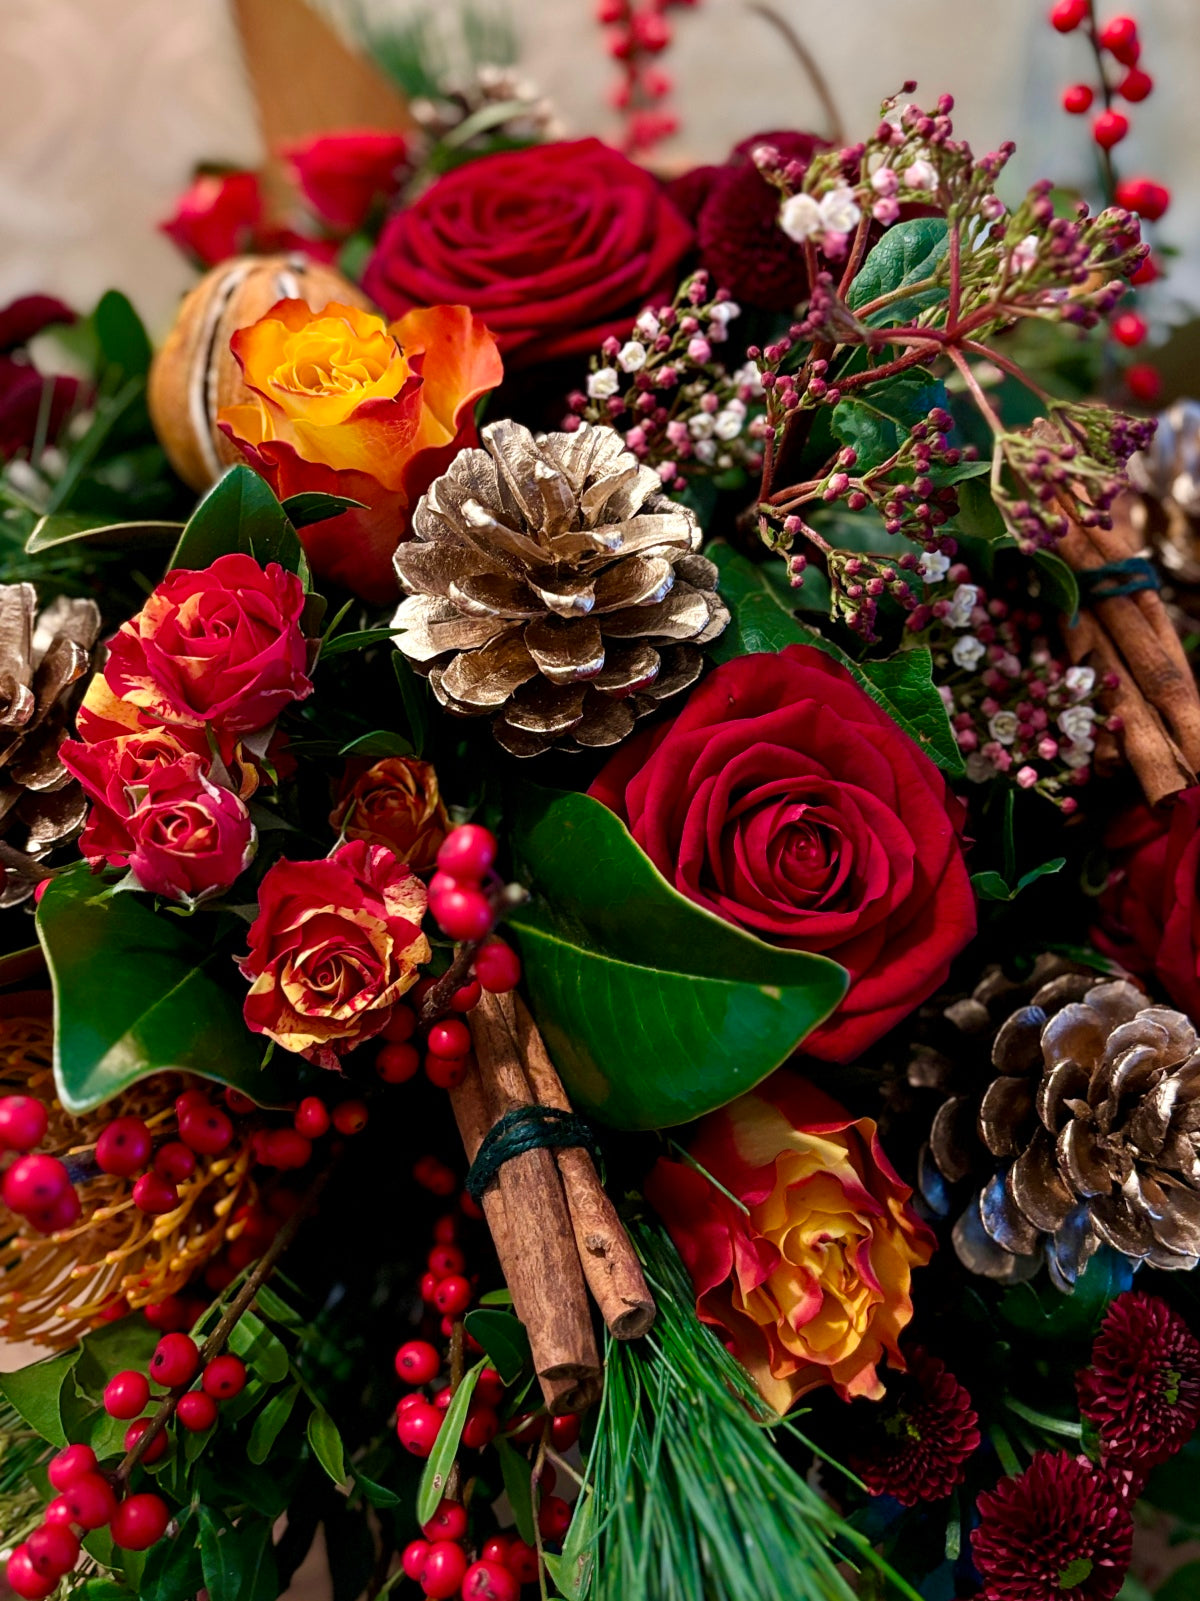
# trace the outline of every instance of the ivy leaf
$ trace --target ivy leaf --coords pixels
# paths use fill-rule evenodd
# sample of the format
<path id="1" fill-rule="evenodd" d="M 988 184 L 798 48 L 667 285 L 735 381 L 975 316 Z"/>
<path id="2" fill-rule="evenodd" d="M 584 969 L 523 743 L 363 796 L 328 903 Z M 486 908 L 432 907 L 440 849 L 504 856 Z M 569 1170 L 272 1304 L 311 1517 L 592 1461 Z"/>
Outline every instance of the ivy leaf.
<path id="1" fill-rule="evenodd" d="M 487 1308 L 479 1308 L 467 1314 L 465 1325 L 467 1332 L 483 1348 L 506 1387 L 514 1385 L 531 1361 L 529 1340 L 524 1326 L 516 1316 L 508 1312 Z"/>
<path id="2" fill-rule="evenodd" d="M 256 1418 L 251 1431 L 246 1454 L 251 1463 L 261 1466 L 268 1458 L 276 1440 L 291 1414 L 301 1389 L 301 1385 L 297 1382 L 270 1398 Z"/>
<path id="3" fill-rule="evenodd" d="M 204 569 L 221 556 L 239 551 L 254 557 L 261 564 L 276 562 L 300 576 L 307 589 L 309 574 L 302 547 L 285 510 L 265 482 L 247 464 L 234 465 L 204 496 L 188 521 L 167 568 Z"/>
<path id="4" fill-rule="evenodd" d="M 861 473 L 880 466 L 900 449 L 912 427 L 945 401 L 944 386 L 923 369 L 915 369 L 884 380 L 865 391 L 858 391 L 841 400 L 833 410 L 832 425 L 834 433 L 843 445 L 853 447 L 857 453 L 856 472 Z"/>
<path id="5" fill-rule="evenodd" d="M 91 1109 L 143 1077 L 158 1071 L 191 1071 L 239 1089 L 260 1104 L 279 1105 L 295 1099 L 297 1079 L 293 1058 L 276 1050 L 268 1067 L 263 1068 L 261 1045 L 245 1027 L 229 945 L 203 946 L 182 919 L 156 913 L 136 894 L 111 895 L 82 861 L 52 879 L 38 907 L 36 925 L 50 972 L 55 998 L 55 1081 L 64 1108 L 75 1115 Z"/>
<path id="6" fill-rule="evenodd" d="M 307 1437 L 315 1455 L 329 1476 L 339 1487 L 344 1484 L 346 1476 L 343 1445 L 340 1434 L 333 1420 L 324 1407 L 317 1406 L 308 1418 Z"/>
<path id="7" fill-rule="evenodd" d="M 465 1374 L 447 1409 L 433 1448 L 422 1473 L 417 1500 L 417 1522 L 423 1525 L 431 1519 L 442 1498 L 444 1489 L 455 1460 L 473 1392 L 484 1364 L 482 1359 Z"/>
<path id="8" fill-rule="evenodd" d="M 723 662 L 741 655 L 762 651 L 776 651 L 806 638 L 801 625 L 793 613 L 792 592 L 788 586 L 783 561 L 752 562 L 723 542 L 716 541 L 706 548 L 705 554 L 718 566 L 720 594 L 730 609 L 731 622 L 709 651 L 713 660 Z M 776 568 L 780 571 L 781 582 L 774 582 Z"/>
<path id="9" fill-rule="evenodd" d="M 898 223 L 887 230 L 868 255 L 847 294 L 846 303 L 854 311 L 880 297 L 933 276 L 949 248 L 948 226 L 942 218 L 918 218 Z M 869 326 L 895 325 L 910 321 L 921 311 L 946 299 L 946 287 L 936 286 L 902 297 L 864 319 Z"/>
<path id="10" fill-rule="evenodd" d="M 0 1393 L 38 1435 L 59 1449 L 65 1448 L 70 1442 L 61 1417 L 61 1397 L 65 1385 L 73 1387 L 73 1370 L 79 1354 L 75 1349 L 25 1367 L 0 1375 Z"/>
<path id="11" fill-rule="evenodd" d="M 295 530 L 332 518 L 352 509 L 365 509 L 365 503 L 345 497 L 314 491 L 296 493 L 281 502 L 282 508 Z"/>

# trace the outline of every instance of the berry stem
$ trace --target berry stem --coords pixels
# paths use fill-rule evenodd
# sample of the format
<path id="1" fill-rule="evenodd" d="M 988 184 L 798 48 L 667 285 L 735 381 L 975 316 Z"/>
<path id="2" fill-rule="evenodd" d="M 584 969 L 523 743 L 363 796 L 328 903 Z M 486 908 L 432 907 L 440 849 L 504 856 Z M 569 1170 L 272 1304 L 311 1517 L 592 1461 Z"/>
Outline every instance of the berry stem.
<path id="1" fill-rule="evenodd" d="M 1109 79 L 1105 63 L 1104 52 L 1099 40 L 1094 0 L 1088 0 L 1087 15 L 1083 24 L 1083 29 L 1094 55 L 1101 93 L 1106 111 L 1111 109 L 1114 97 L 1114 89 Z M 1106 206 L 1115 204 L 1117 178 L 1111 149 L 1097 145 L 1101 185 Z"/>

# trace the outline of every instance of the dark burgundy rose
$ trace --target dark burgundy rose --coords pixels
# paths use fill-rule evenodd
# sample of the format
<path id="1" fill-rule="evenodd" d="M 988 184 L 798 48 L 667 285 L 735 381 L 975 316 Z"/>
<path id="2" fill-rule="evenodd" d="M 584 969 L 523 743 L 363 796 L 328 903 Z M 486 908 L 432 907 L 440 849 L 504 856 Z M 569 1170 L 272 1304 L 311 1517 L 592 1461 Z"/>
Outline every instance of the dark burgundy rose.
<path id="1" fill-rule="evenodd" d="M 47 326 L 75 321 L 75 312 L 52 296 L 36 294 L 19 298 L 0 309 L 0 460 L 7 460 L 31 448 L 42 429 L 42 437 L 52 442 L 79 399 L 80 386 L 76 378 L 41 374 L 21 349 Z"/>

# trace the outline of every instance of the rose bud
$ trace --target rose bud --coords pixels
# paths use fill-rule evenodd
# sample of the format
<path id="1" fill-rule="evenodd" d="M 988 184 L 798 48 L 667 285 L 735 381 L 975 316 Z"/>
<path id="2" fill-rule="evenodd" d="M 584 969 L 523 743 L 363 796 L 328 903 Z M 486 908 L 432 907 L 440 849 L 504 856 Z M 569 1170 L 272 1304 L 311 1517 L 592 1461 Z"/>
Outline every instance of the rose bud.
<path id="1" fill-rule="evenodd" d="M 361 770 L 361 764 L 348 763 L 337 804 L 328 821 L 336 834 L 344 829 L 346 838 L 388 847 L 397 857 L 419 871 L 431 867 L 451 825 L 439 788 L 433 765 L 415 758 L 392 756 Z"/>

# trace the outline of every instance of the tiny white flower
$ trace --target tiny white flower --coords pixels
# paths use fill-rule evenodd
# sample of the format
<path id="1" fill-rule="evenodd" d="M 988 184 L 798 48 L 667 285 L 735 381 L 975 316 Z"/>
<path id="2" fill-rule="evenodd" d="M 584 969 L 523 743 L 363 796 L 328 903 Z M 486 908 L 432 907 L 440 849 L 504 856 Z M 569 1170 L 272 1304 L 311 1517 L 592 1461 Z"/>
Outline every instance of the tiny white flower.
<path id="1" fill-rule="evenodd" d="M 899 179 L 894 169 L 886 165 L 882 165 L 874 172 L 871 178 L 871 184 L 875 192 L 883 196 L 892 196 L 896 193 L 899 186 Z"/>
<path id="2" fill-rule="evenodd" d="M 1074 743 L 1078 743 L 1090 740 L 1095 719 L 1095 711 L 1089 706 L 1077 705 L 1068 708 L 1059 714 L 1057 721 L 1058 727 L 1067 738 Z"/>
<path id="3" fill-rule="evenodd" d="M 729 407 L 718 413 L 714 421 L 714 432 L 717 438 L 724 441 L 734 440 L 742 431 L 744 419 L 744 407 L 741 414 Z"/>
<path id="4" fill-rule="evenodd" d="M 818 206 L 822 224 L 826 230 L 843 234 L 848 233 L 857 226 L 862 214 L 852 189 L 843 185 L 825 194 Z"/>
<path id="5" fill-rule="evenodd" d="M 694 450 L 696 458 L 705 465 L 710 465 L 715 461 L 717 450 L 716 440 L 711 438 L 701 438 L 695 442 Z"/>
<path id="6" fill-rule="evenodd" d="M 661 330 L 660 320 L 653 310 L 647 308 L 638 316 L 635 327 L 650 340 L 656 339 Z"/>
<path id="7" fill-rule="evenodd" d="M 973 671 L 985 654 L 986 648 L 978 638 L 970 634 L 965 634 L 956 641 L 951 652 L 952 658 L 958 666 L 968 671 Z"/>
<path id="8" fill-rule="evenodd" d="M 1005 746 L 1013 744 L 1018 731 L 1019 720 L 1015 712 L 1003 710 L 994 714 L 989 721 L 988 728 L 992 739 Z"/>
<path id="9" fill-rule="evenodd" d="M 953 692 L 948 685 L 942 684 L 937 686 L 940 697 L 948 712 L 953 714 L 956 710 Z"/>
<path id="10" fill-rule="evenodd" d="M 710 438 L 715 433 L 715 416 L 707 411 L 699 411 L 689 419 L 688 426 L 692 437 L 697 440 Z"/>
<path id="11" fill-rule="evenodd" d="M 1013 250 L 1010 256 L 1010 268 L 1014 273 L 1019 274 L 1029 271 L 1036 265 L 1039 253 L 1039 240 L 1037 235 L 1031 234 L 1025 237 Z"/>
<path id="12" fill-rule="evenodd" d="M 1081 741 L 1074 741 L 1060 751 L 1060 759 L 1068 768 L 1075 769 L 1088 765 L 1095 747 L 1095 742 L 1089 738 Z"/>
<path id="13" fill-rule="evenodd" d="M 727 453 L 723 453 L 716 459 L 716 466 L 723 471 L 730 469 L 734 466 L 734 458 Z"/>
<path id="14" fill-rule="evenodd" d="M 732 380 L 738 387 L 748 389 L 752 396 L 759 396 L 764 392 L 762 386 L 762 375 L 756 363 L 752 361 L 747 361 L 732 374 Z"/>
<path id="15" fill-rule="evenodd" d="M 1065 674 L 1065 684 L 1067 688 L 1076 698 L 1081 699 L 1093 690 L 1095 682 L 1095 670 L 1088 666 L 1071 666 Z"/>
<path id="16" fill-rule="evenodd" d="M 733 300 L 718 301 L 710 308 L 710 315 L 714 320 L 724 323 L 728 323 L 741 315 L 741 306 Z"/>
<path id="17" fill-rule="evenodd" d="M 780 228 L 794 241 L 802 243 L 823 230 L 825 226 L 818 202 L 810 195 L 802 193 L 788 197 L 781 206 L 778 217 Z"/>
<path id="18" fill-rule="evenodd" d="M 950 566 L 950 558 L 941 552 L 927 551 L 920 556 L 917 565 L 918 573 L 925 582 L 931 584 L 940 582 L 945 576 Z"/>
<path id="19" fill-rule="evenodd" d="M 917 159 L 911 163 L 904 173 L 904 182 L 909 189 L 933 191 L 937 188 L 937 173 L 931 163 L 923 159 Z"/>
<path id="20" fill-rule="evenodd" d="M 614 368 L 603 367 L 590 374 L 587 383 L 587 393 L 593 400 L 606 400 L 619 390 L 619 376 Z"/>
<path id="21" fill-rule="evenodd" d="M 990 759 L 977 750 L 968 754 L 965 764 L 966 777 L 969 781 L 977 784 L 988 782 L 995 777 L 997 769 Z"/>
<path id="22" fill-rule="evenodd" d="M 639 371 L 645 365 L 647 358 L 647 353 L 644 345 L 635 340 L 629 340 L 623 345 L 616 358 L 619 365 L 624 372 L 631 373 Z"/>
<path id="23" fill-rule="evenodd" d="M 957 629 L 966 629 L 970 624 L 972 612 L 977 603 L 979 593 L 978 586 L 971 584 L 964 584 L 957 587 L 951 600 L 950 609 L 945 618 L 950 627 Z"/>

